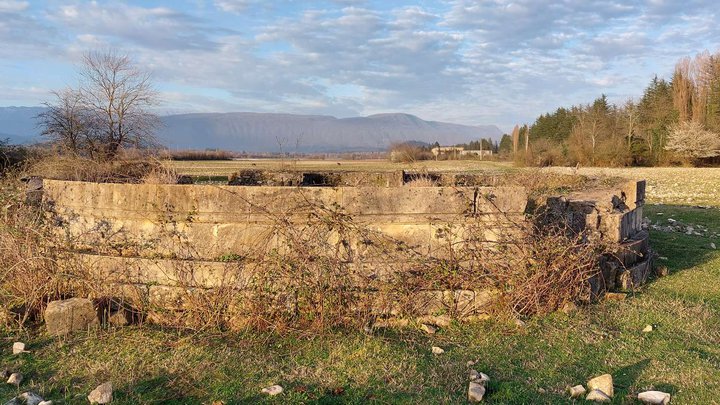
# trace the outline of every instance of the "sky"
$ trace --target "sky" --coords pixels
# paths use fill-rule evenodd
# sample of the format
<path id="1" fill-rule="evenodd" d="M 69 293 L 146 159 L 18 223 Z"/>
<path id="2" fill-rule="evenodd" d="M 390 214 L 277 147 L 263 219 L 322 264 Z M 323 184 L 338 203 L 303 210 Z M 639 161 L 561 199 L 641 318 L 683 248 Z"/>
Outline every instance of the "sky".
<path id="1" fill-rule="evenodd" d="M 0 106 L 36 106 L 50 99 L 50 91 L 77 84 L 77 62 L 85 51 L 113 49 L 129 55 L 141 68 L 150 71 L 162 101 L 157 113 L 253 111 L 332 115 L 337 117 L 360 116 L 386 112 L 407 112 L 425 119 L 473 125 L 495 124 L 507 131 L 516 123 L 531 123 L 536 116 L 562 106 L 589 102 L 604 93 L 616 104 L 640 95 L 654 75 L 669 78 L 676 60 L 706 50 L 720 50 L 720 22 L 716 0 L 668 0 L 604 1 L 590 0 L 448 1 L 354 0 L 303 1 L 285 0 L 45 1 L 0 0 Z"/>

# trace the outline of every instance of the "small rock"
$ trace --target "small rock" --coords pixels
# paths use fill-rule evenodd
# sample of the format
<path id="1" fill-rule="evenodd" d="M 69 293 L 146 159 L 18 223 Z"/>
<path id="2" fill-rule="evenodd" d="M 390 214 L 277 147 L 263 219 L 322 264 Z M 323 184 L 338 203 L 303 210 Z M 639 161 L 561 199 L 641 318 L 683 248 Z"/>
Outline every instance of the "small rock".
<path id="1" fill-rule="evenodd" d="M 421 324 L 421 325 L 420 329 L 425 332 L 429 334 L 434 334 L 437 332 L 437 328 L 435 326 L 427 324 Z"/>
<path id="2" fill-rule="evenodd" d="M 88 299 L 78 298 L 72 298 L 70 299 L 54 301 L 49 302 L 44 313 L 44 317 L 47 330 L 49 334 L 57 336 L 67 335 L 71 332 L 85 330 L 99 326 L 99 320 L 94 306 L 92 301 Z"/>
<path id="3" fill-rule="evenodd" d="M 470 367 L 476 364 L 476 361 L 470 360 L 469 361 L 468 360 L 466 364 L 469 368 Z"/>
<path id="4" fill-rule="evenodd" d="M 37 405 L 53 405 L 53 401 L 49 400 L 46 400 L 41 402 Z"/>
<path id="5" fill-rule="evenodd" d="M 524 328 L 526 325 L 527 324 L 523 321 L 519 319 L 515 319 L 514 322 L 515 325 L 520 328 Z"/>
<path id="6" fill-rule="evenodd" d="M 9 377 L 7 381 L 8 384 L 12 384 L 18 386 L 19 386 L 23 379 L 23 378 L 22 374 L 18 373 L 12 373 Z"/>
<path id="7" fill-rule="evenodd" d="M 100 404 L 106 404 L 112 402 L 112 396 L 113 390 L 111 382 L 105 382 L 89 393 L 88 397 L 87 397 L 91 404 L 95 403 Z"/>
<path id="8" fill-rule="evenodd" d="M 14 342 L 13 345 L 12 350 L 13 354 L 19 354 L 25 352 L 25 344 L 22 342 Z"/>
<path id="9" fill-rule="evenodd" d="M 471 402 L 480 402 L 483 398 L 486 390 L 484 384 L 474 382 L 470 382 L 468 388 L 468 400 Z"/>
<path id="10" fill-rule="evenodd" d="M 659 391 L 646 391 L 638 394 L 638 399 L 645 404 L 660 405 L 664 405 L 669 404 L 671 399 L 671 394 Z"/>
<path id="11" fill-rule="evenodd" d="M 609 396 L 601 390 L 597 389 L 593 389 L 587 396 L 586 399 L 587 401 L 604 402 L 611 402 L 612 400 L 610 396 Z"/>
<path id="12" fill-rule="evenodd" d="M 562 306 L 561 311 L 562 312 L 566 314 L 569 314 L 573 312 L 577 311 L 578 308 L 576 304 L 572 302 L 567 302 Z"/>
<path id="13" fill-rule="evenodd" d="M 434 345 L 431 349 L 432 353 L 437 355 L 442 354 L 446 351 L 445 350 L 439 347 L 435 346 Z"/>
<path id="14" fill-rule="evenodd" d="M 660 256 L 659 259 L 665 261 L 669 260 L 668 259 L 668 257 Z"/>
<path id="15" fill-rule="evenodd" d="M 538 393 L 543 394 L 547 393 L 546 392 L 546 390 L 545 389 L 541 387 L 542 388 L 538 388 Z"/>
<path id="16" fill-rule="evenodd" d="M 470 381 L 474 381 L 480 378 L 480 374 L 477 370 L 471 369 L 469 373 L 469 379 Z"/>
<path id="17" fill-rule="evenodd" d="M 438 327 L 448 327 L 451 322 L 451 318 L 447 315 L 434 316 L 432 315 L 426 315 L 428 316 L 423 316 L 417 319 L 419 322 L 425 324 L 434 325 Z"/>
<path id="18" fill-rule="evenodd" d="M 644 333 L 648 333 L 653 331 L 653 326 L 649 324 L 645 326 L 642 331 Z"/>
<path id="19" fill-rule="evenodd" d="M 127 326 L 131 323 L 128 320 L 128 316 L 124 310 L 119 310 L 114 313 L 108 318 L 108 322 L 112 325 L 118 327 Z"/>
<path id="20" fill-rule="evenodd" d="M 577 385 L 572 387 L 568 387 L 568 392 L 570 396 L 570 398 L 577 398 L 581 397 L 586 394 L 586 390 L 583 385 Z"/>
<path id="21" fill-rule="evenodd" d="M 38 405 L 42 402 L 44 402 L 43 398 L 41 397 L 37 394 L 33 392 L 25 392 L 18 396 L 24 400 L 25 404 L 28 405 Z"/>
<path id="22" fill-rule="evenodd" d="M 663 212 L 659 212 L 655 214 L 659 216 L 661 216 L 665 214 Z"/>
<path id="23" fill-rule="evenodd" d="M 677 222 L 676 221 L 676 220 L 672 218 L 668 218 L 668 222 L 673 223 Z"/>
<path id="24" fill-rule="evenodd" d="M 718 248 L 716 247 L 715 243 L 711 242 L 710 244 L 710 248 L 715 250 L 716 249 Z"/>
<path id="25" fill-rule="evenodd" d="M 588 389 L 591 391 L 596 390 L 600 390 L 609 397 L 611 397 L 614 395 L 613 380 L 611 374 L 606 374 L 593 378 L 587 383 Z"/>
<path id="26" fill-rule="evenodd" d="M 668 267 L 663 265 L 660 265 L 656 267 L 655 271 L 657 276 L 660 277 L 664 277 L 668 275 L 669 275 L 669 271 Z"/>
<path id="27" fill-rule="evenodd" d="M 280 394 L 283 392 L 283 388 L 279 385 L 273 385 L 269 387 L 267 387 L 262 389 L 262 393 L 269 394 L 267 395 L 274 396 Z"/>

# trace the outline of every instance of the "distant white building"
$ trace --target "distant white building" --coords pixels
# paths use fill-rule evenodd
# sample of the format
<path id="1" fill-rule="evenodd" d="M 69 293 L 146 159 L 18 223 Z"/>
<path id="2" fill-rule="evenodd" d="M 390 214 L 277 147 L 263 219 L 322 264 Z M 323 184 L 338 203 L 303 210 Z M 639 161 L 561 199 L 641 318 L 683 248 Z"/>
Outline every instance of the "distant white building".
<path id="1" fill-rule="evenodd" d="M 492 150 L 465 150 L 464 147 L 445 146 L 441 146 L 432 148 L 431 151 L 435 157 L 442 155 L 446 155 L 450 157 L 474 156 L 478 156 L 482 158 L 492 156 L 493 154 Z"/>

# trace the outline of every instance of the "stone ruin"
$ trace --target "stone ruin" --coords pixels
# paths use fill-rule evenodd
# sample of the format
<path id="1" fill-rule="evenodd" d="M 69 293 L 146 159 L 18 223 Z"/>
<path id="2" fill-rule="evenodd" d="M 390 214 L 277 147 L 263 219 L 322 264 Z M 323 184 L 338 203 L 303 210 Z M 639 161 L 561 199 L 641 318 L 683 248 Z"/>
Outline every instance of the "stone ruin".
<path id="1" fill-rule="evenodd" d="M 251 273 L 263 270 L 248 264 L 236 265 L 248 249 L 282 249 L 283 239 L 273 232 L 273 215 L 284 215 L 288 221 L 304 221 L 312 207 L 330 207 L 342 211 L 363 226 L 413 247 L 429 257 L 439 252 L 438 231 L 452 221 L 456 225 L 465 218 L 485 218 L 490 226 L 484 231 L 488 240 L 501 238 L 507 224 L 525 220 L 529 191 L 519 186 L 496 186 L 498 174 L 480 176 L 454 173 L 369 172 L 276 172 L 246 171 L 232 177 L 226 185 L 176 184 L 119 184 L 48 180 L 33 185 L 33 198 L 39 200 L 54 225 L 58 242 L 67 251 L 68 263 L 85 268 L 89 275 L 107 288 L 98 294 L 181 312 L 188 289 L 209 291 L 230 286 L 241 294 L 243 280 Z M 577 232 L 588 231 L 589 237 L 620 244 L 617 253 L 601 258 L 601 273 L 590 281 L 593 296 L 597 297 L 608 291 L 630 291 L 645 283 L 651 272 L 653 258 L 647 231 L 642 227 L 645 181 L 631 181 L 609 188 L 549 197 L 545 203 L 554 218 L 565 221 Z M 418 301 L 423 313 L 434 314 L 450 301 L 462 303 L 462 316 L 473 316 L 484 312 L 495 293 L 467 288 L 459 290 L 427 291 Z M 403 263 L 348 263 L 343 264 L 364 274 L 383 275 Z M 430 180 L 436 186 L 408 187 L 403 185 L 419 179 Z M 360 241 L 351 241 L 352 246 L 360 246 Z"/>

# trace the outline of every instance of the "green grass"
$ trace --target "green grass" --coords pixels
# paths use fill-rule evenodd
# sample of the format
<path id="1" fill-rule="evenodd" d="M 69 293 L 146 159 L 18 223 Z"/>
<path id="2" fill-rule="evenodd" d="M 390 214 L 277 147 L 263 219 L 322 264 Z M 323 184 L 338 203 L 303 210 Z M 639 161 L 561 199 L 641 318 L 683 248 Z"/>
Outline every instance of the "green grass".
<path id="1" fill-rule="evenodd" d="M 29 335 L 6 333 L 1 358 L 3 366 L 23 373 L 26 379 L 20 390 L 34 390 L 57 403 L 86 403 L 87 392 L 108 379 L 115 384 L 117 404 L 157 403 L 180 404 L 210 403 L 216 399 L 231 403 L 466 403 L 468 360 L 478 360 L 474 367 L 492 377 L 486 403 L 571 403 L 564 395 L 566 385 L 585 384 L 589 378 L 606 372 L 613 374 L 616 391 L 614 403 L 635 403 L 634 396 L 641 390 L 656 389 L 672 393 L 674 404 L 701 404 L 714 402 L 720 389 L 720 251 L 709 249 L 709 238 L 651 231 L 652 244 L 672 273 L 667 277 L 657 279 L 625 301 L 607 301 L 581 309 L 568 315 L 560 313 L 529 321 L 525 328 L 493 321 L 451 326 L 430 337 L 411 328 L 380 331 L 370 336 L 358 331 L 336 331 L 316 336 L 297 333 L 196 334 L 147 326 L 98 331 L 55 340 L 33 330 Z M 720 210 L 646 205 L 646 215 L 653 219 L 670 217 L 694 224 L 701 224 L 720 231 Z M 286 389 L 280 397 L 268 398 L 259 394 L 262 387 L 278 383 Z M 14 339 L 24 340 L 31 352 L 16 357 L 9 353 Z M 7 401 L 17 392 L 6 384 L 0 388 L 0 401 Z M 436 357 L 429 352 L 432 345 L 442 346 L 447 352 Z M 648 334 L 641 331 L 646 324 L 656 324 L 658 329 Z"/>

